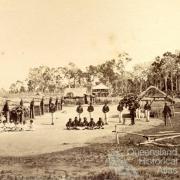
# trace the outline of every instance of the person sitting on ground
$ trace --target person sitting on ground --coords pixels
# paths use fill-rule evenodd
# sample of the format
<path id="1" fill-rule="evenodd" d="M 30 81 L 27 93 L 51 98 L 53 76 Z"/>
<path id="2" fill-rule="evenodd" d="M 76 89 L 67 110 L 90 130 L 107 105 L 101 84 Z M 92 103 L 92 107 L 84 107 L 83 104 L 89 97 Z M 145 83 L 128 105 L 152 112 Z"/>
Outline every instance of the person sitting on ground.
<path id="1" fill-rule="evenodd" d="M 88 125 L 88 129 L 93 130 L 95 128 L 96 124 L 93 119 L 92 117 Z"/>
<path id="2" fill-rule="evenodd" d="M 73 125 L 73 129 L 74 129 L 78 130 L 77 126 L 78 128 L 78 122 L 79 122 L 77 117 L 76 116 L 72 124 Z"/>
<path id="3" fill-rule="evenodd" d="M 66 126 L 67 130 L 68 130 L 72 129 L 73 125 L 72 119 L 70 117 L 68 121 L 66 124 Z"/>
<path id="4" fill-rule="evenodd" d="M 0 120 L 0 132 L 3 131 L 4 131 L 4 123 L 3 125 L 2 120 Z"/>
<path id="5" fill-rule="evenodd" d="M 29 126 L 29 130 L 34 130 L 33 121 L 31 118 Z"/>
<path id="6" fill-rule="evenodd" d="M 7 123 L 6 130 L 9 131 L 14 131 L 15 129 L 15 125 L 13 121 L 11 119 L 9 123 Z"/>
<path id="7" fill-rule="evenodd" d="M 99 129 L 104 129 L 104 128 L 103 125 L 104 127 L 104 122 L 103 122 L 101 117 L 100 117 L 96 124 L 96 128 Z"/>
<path id="8" fill-rule="evenodd" d="M 82 118 L 79 118 L 78 125 L 80 127 L 84 126 L 83 125 L 83 123 L 81 119 Z"/>
<path id="9" fill-rule="evenodd" d="M 23 129 L 22 125 L 18 120 L 15 125 L 15 130 L 18 131 L 22 131 Z"/>
<path id="10" fill-rule="evenodd" d="M 89 122 L 88 122 L 86 117 L 84 117 L 83 125 L 84 127 L 88 127 Z"/>
<path id="11" fill-rule="evenodd" d="M 3 128 L 3 131 L 6 131 L 7 129 L 7 122 L 8 121 L 4 120 L 2 122 L 3 126 L 2 124 Z"/>

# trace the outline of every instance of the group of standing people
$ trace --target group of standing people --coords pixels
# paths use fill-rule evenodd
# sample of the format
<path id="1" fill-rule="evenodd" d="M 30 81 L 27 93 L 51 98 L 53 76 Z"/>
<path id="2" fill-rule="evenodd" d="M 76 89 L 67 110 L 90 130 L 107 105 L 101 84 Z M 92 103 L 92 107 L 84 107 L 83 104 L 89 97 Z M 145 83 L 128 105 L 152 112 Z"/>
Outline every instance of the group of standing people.
<path id="1" fill-rule="evenodd" d="M 9 101 L 7 99 L 2 109 L 2 113 L 5 118 L 6 122 L 9 122 L 10 120 L 10 116 L 15 110 L 17 111 L 13 114 L 17 113 L 16 114 L 18 113 L 20 119 L 19 120 L 22 124 L 24 117 L 24 116 L 28 116 L 28 115 L 24 113 L 24 103 L 23 99 L 21 99 L 19 105 L 11 109 L 10 109 L 9 105 Z M 53 102 L 53 98 L 51 97 L 50 97 L 48 106 L 48 111 L 53 114 L 54 112 L 58 110 L 58 106 L 60 103 L 60 108 L 62 109 L 63 100 L 61 98 L 59 101 L 58 96 L 55 100 L 55 102 Z M 35 117 L 35 100 L 34 98 L 30 101 L 29 108 L 29 117 L 30 119 L 34 119 Z M 40 102 L 40 115 L 44 115 L 44 109 L 45 105 L 44 101 L 44 97 L 43 96 Z"/>
<path id="2" fill-rule="evenodd" d="M 125 117 L 123 117 L 123 112 L 124 108 L 128 109 L 129 111 L 130 116 L 131 120 L 131 124 L 129 125 L 135 125 L 135 119 L 138 120 L 142 119 L 141 118 L 141 108 L 140 103 L 138 99 L 134 100 L 127 104 L 122 101 L 120 101 L 118 107 L 117 105 L 117 110 L 119 113 L 119 123 L 121 123 L 125 124 Z M 144 106 L 144 110 L 146 121 L 149 122 L 150 117 L 151 105 L 147 100 L 146 103 Z"/>
<path id="3" fill-rule="evenodd" d="M 107 126 L 108 123 L 108 113 L 110 109 L 109 108 L 108 104 L 105 102 L 104 106 L 102 107 L 102 111 L 104 114 L 104 121 Z M 92 119 L 93 118 L 94 106 L 92 104 L 91 102 L 87 108 L 87 110 L 89 114 L 89 118 Z M 81 118 L 81 115 L 83 112 L 84 111 L 82 106 L 80 103 L 76 109 L 77 114 L 78 112 L 78 117 Z"/>
<path id="4" fill-rule="evenodd" d="M 139 101 L 134 101 L 130 102 L 132 103 L 126 104 L 122 101 L 120 101 L 117 107 L 117 109 L 119 117 L 119 123 L 122 123 L 122 121 L 124 125 L 125 121 L 123 117 L 123 112 L 124 108 L 128 108 L 131 119 L 131 124 L 129 125 L 134 125 L 135 123 L 135 117 L 138 120 L 140 120 L 141 116 L 141 109 Z M 108 122 L 108 114 L 110 110 L 110 109 L 107 102 L 105 102 L 102 108 L 102 111 L 104 115 L 104 122 L 107 126 Z M 144 104 L 144 109 L 146 120 L 148 123 L 149 121 L 151 108 L 151 104 L 147 101 L 145 105 Z M 87 110 L 89 114 L 89 118 L 91 119 L 93 117 L 94 107 L 92 104 L 91 102 L 87 108 Z M 78 114 L 79 120 L 81 117 L 81 115 L 83 112 L 84 111 L 82 106 L 80 103 L 76 109 L 76 111 Z"/>

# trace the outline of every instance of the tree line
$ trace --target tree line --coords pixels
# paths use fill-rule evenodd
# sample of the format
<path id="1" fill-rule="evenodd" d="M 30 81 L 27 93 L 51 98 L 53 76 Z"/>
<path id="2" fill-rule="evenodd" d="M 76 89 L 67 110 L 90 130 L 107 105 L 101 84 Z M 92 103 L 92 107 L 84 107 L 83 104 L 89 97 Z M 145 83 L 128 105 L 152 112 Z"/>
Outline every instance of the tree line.
<path id="1" fill-rule="evenodd" d="M 69 63 L 68 66 L 62 67 L 55 67 L 41 66 L 29 69 L 28 78 L 23 82 L 19 80 L 12 84 L 9 89 L 10 93 L 29 92 L 59 92 L 68 87 L 74 88 L 77 87 L 85 87 L 90 88 L 97 83 L 101 82 L 110 87 L 111 91 L 111 95 L 115 96 L 124 94 L 129 93 L 139 93 L 141 92 L 151 85 L 155 86 L 164 91 L 169 93 L 173 93 L 178 94 L 180 91 L 180 55 L 169 52 L 165 52 L 162 56 L 158 56 L 154 58 L 150 64 L 138 64 L 134 65 L 133 70 L 128 70 L 127 68 L 132 59 L 127 53 L 120 53 L 117 58 L 108 60 L 98 65 L 90 65 L 83 70 L 74 63 Z"/>

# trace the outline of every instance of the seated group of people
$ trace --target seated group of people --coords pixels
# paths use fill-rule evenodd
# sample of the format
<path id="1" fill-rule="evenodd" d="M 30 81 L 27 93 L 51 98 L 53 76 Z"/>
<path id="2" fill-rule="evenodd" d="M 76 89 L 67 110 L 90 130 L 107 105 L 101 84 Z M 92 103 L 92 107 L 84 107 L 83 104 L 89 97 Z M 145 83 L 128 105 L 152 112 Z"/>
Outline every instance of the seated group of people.
<path id="1" fill-rule="evenodd" d="M 86 117 L 83 118 L 83 122 L 81 118 L 78 119 L 76 116 L 72 122 L 72 120 L 70 117 L 68 121 L 66 124 L 66 126 L 67 130 L 71 130 L 74 129 L 78 130 L 80 126 L 81 127 L 84 127 L 84 129 L 91 129 L 89 130 L 98 129 L 104 129 L 104 121 L 103 123 L 102 118 L 99 118 L 99 119 L 96 123 L 92 117 L 88 123 L 88 121 Z"/>
<path id="2" fill-rule="evenodd" d="M 30 120 L 29 123 L 26 123 L 24 120 L 23 123 L 18 122 L 20 121 L 15 122 L 11 120 L 8 122 L 5 120 L 0 120 L 0 132 L 4 132 L 17 131 L 24 131 L 22 130 L 26 131 L 30 131 L 33 130 L 33 120 Z"/>

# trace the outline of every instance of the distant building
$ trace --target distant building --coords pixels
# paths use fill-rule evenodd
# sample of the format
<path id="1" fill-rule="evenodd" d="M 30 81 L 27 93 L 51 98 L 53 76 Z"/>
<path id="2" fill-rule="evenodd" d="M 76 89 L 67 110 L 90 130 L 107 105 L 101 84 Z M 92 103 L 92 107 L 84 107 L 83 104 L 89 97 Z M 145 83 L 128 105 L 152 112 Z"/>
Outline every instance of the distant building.
<path id="1" fill-rule="evenodd" d="M 66 88 L 64 91 L 64 97 L 69 98 L 79 98 L 84 97 L 84 95 L 88 93 L 87 90 L 87 88 Z"/>
<path id="2" fill-rule="evenodd" d="M 92 88 L 92 95 L 96 96 L 97 97 L 107 97 L 108 96 L 110 92 L 110 88 L 105 85 L 101 83 L 102 84 L 97 85 L 93 87 Z"/>
<path id="3" fill-rule="evenodd" d="M 64 91 L 64 98 L 66 102 L 73 102 L 77 104 L 78 103 L 87 104 L 89 104 L 87 103 L 91 101 L 87 98 L 90 98 L 90 91 L 89 93 L 88 88 L 66 88 Z"/>

